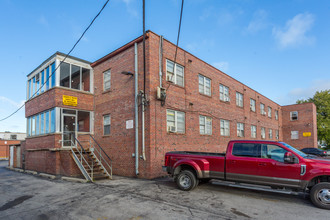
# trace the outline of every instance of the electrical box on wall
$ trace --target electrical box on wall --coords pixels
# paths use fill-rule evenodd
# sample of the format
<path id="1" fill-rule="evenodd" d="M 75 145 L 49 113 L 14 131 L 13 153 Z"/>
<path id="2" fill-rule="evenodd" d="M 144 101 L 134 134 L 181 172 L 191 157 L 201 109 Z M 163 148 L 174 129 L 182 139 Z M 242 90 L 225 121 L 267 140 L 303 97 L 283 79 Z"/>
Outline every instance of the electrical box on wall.
<path id="1" fill-rule="evenodd" d="M 165 88 L 159 87 L 157 87 L 157 99 L 163 101 L 165 101 L 166 97 L 166 92 Z"/>

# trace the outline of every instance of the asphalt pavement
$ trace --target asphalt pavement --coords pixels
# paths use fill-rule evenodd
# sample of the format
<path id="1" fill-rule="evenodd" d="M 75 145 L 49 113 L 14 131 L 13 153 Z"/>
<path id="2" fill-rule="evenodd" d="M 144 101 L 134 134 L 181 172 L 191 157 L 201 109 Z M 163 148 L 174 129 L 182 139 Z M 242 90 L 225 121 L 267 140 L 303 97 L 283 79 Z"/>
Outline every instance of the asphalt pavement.
<path id="1" fill-rule="evenodd" d="M 145 180 L 115 176 L 113 180 L 105 180 L 96 183 L 79 183 L 66 181 L 58 179 L 53 180 L 25 173 L 21 173 L 6 169 L 8 161 L 0 161 L 0 219 L 8 220 L 27 219 L 45 220 L 52 219 L 106 220 L 115 219 L 135 220 L 142 219 L 269 219 L 329 219 L 329 211 L 314 207 L 309 199 L 299 196 L 287 195 L 221 186 L 211 183 L 201 185 L 189 192 L 179 190 L 171 178 L 163 178 L 152 180 Z"/>

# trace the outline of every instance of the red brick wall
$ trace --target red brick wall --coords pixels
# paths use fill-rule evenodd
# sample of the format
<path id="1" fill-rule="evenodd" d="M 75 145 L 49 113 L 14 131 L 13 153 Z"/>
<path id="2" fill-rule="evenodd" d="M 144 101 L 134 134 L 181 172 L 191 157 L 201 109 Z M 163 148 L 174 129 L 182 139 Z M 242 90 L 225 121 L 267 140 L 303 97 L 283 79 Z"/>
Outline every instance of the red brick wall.
<path id="1" fill-rule="evenodd" d="M 0 159 L 5 158 L 9 158 L 10 154 L 9 150 L 9 146 L 12 145 L 19 144 L 20 142 L 21 141 L 13 140 L 0 140 Z"/>
<path id="2" fill-rule="evenodd" d="M 93 111 L 94 106 L 93 105 L 93 94 L 85 92 L 63 88 L 55 87 L 30 100 L 26 102 L 25 107 L 25 116 L 28 117 L 36 114 L 51 108 L 58 107 L 77 109 L 82 110 Z M 77 97 L 78 102 L 76 107 L 63 105 L 63 95 L 65 95 Z"/>
<path id="3" fill-rule="evenodd" d="M 283 141 L 299 149 L 310 147 L 317 147 L 317 128 L 316 111 L 316 107 L 314 103 L 302 103 L 304 104 L 299 104 L 284 106 L 282 106 L 283 130 Z M 290 121 L 290 112 L 298 110 L 298 120 L 294 121 Z M 291 139 L 291 131 L 299 131 L 299 139 Z M 304 137 L 303 134 L 305 132 L 311 132 L 311 137 Z"/>

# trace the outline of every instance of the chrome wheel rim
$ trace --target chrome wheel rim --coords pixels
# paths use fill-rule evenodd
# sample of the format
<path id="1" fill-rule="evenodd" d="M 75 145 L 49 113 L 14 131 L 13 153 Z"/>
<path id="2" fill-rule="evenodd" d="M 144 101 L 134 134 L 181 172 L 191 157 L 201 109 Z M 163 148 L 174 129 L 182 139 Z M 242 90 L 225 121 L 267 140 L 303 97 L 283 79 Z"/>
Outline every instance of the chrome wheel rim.
<path id="1" fill-rule="evenodd" d="M 324 204 L 330 204 L 330 189 L 321 189 L 317 194 L 317 196 L 318 200 Z"/>
<path id="2" fill-rule="evenodd" d="M 189 188 L 191 185 L 191 179 L 186 175 L 182 175 L 184 176 L 181 176 L 179 180 L 180 184 L 183 188 Z"/>

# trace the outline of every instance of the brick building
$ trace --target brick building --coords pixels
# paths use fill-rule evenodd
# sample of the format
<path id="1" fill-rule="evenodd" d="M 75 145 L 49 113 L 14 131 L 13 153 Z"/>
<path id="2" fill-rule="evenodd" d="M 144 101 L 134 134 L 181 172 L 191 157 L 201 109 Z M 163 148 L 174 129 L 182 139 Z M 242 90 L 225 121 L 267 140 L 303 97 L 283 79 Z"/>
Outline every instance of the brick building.
<path id="1" fill-rule="evenodd" d="M 164 175 L 161 169 L 166 151 L 185 150 L 219 152 L 224 152 L 228 141 L 234 139 L 259 139 L 284 141 L 298 148 L 317 146 L 316 113 L 314 104 L 309 103 L 299 105 L 281 106 L 271 100 L 179 47 L 176 62 L 174 64 L 175 45 L 149 30 L 146 37 L 146 77 L 144 86 L 142 36 L 137 38 L 93 63 L 70 57 L 53 74 L 46 88 L 42 89 L 35 97 L 30 97 L 49 76 L 46 72 L 52 72 L 64 58 L 65 54 L 57 53 L 44 62 L 28 76 L 28 100 L 26 104 L 26 112 L 28 137 L 26 141 L 26 168 L 48 173 L 74 176 L 80 173 L 71 156 L 70 146 L 79 144 L 83 134 L 91 134 L 112 160 L 112 167 L 114 174 L 129 176 L 137 175 L 142 178 L 151 178 Z M 83 75 L 88 69 L 88 77 Z M 145 85 L 145 93 L 141 92 Z"/>
<path id="2" fill-rule="evenodd" d="M 7 131 L 5 132 L 0 132 L 0 160 L 8 160 L 10 155 L 10 147 L 18 144 L 23 140 L 25 139 L 26 135 L 25 133 L 17 132 L 11 132 Z"/>

